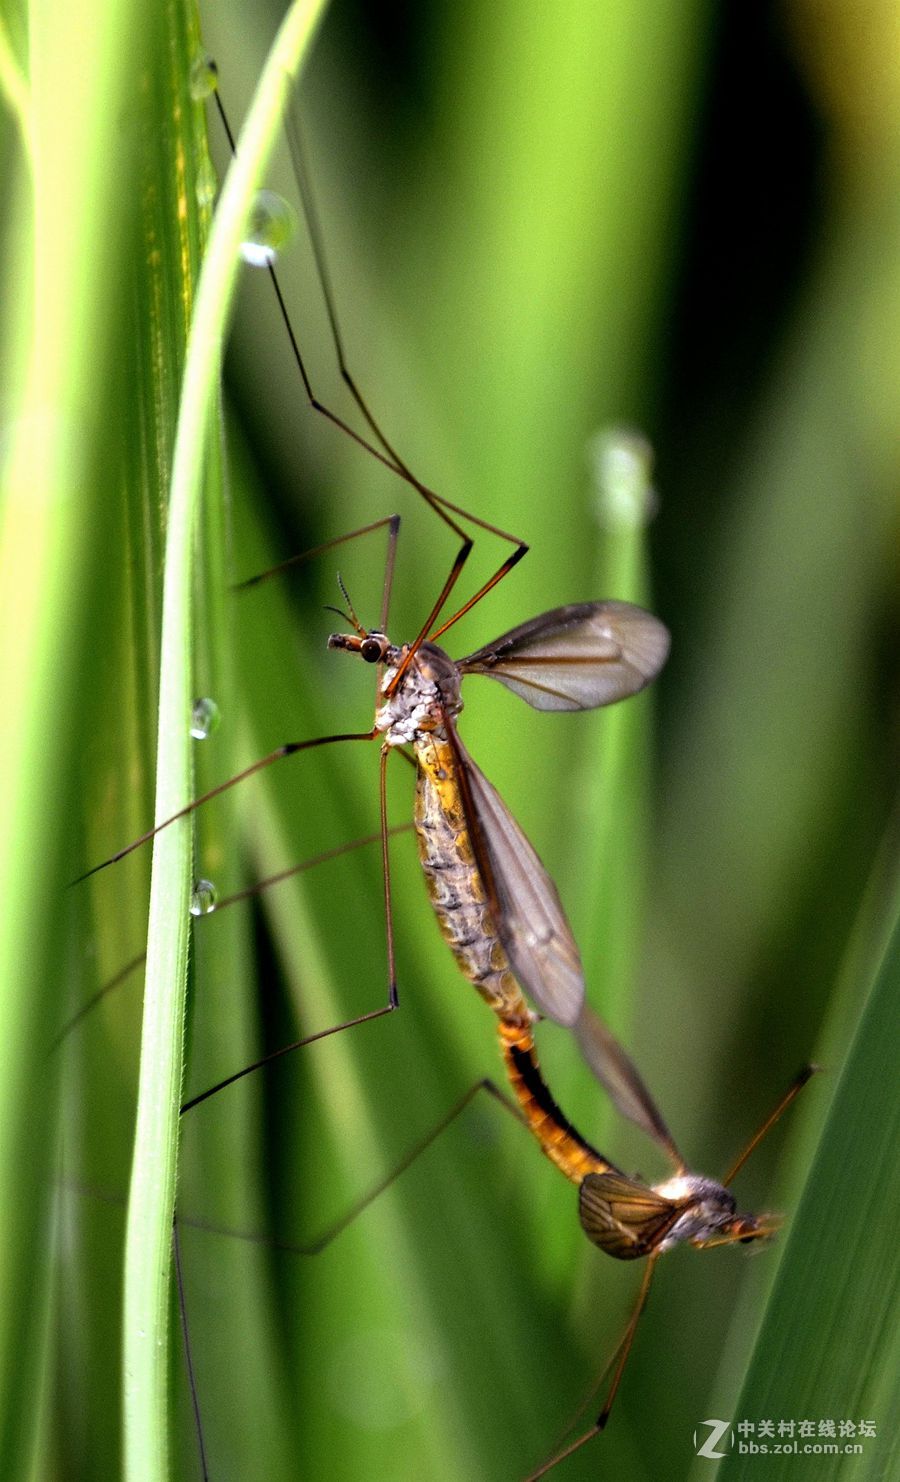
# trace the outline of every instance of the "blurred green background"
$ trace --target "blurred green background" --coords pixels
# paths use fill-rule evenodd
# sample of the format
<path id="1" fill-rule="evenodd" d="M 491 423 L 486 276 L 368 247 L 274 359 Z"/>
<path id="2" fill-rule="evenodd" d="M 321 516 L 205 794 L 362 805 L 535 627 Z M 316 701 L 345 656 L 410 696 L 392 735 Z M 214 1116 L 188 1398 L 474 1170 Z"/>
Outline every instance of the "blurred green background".
<path id="1" fill-rule="evenodd" d="M 631 3 L 359 5 L 334 0 L 293 110 L 303 126 L 349 358 L 383 426 L 417 474 L 449 499 L 530 542 L 531 554 L 446 640 L 459 655 L 550 605 L 609 595 L 644 599 L 672 628 L 672 660 L 651 694 L 610 716 L 543 716 L 472 679 L 461 731 L 557 879 L 585 959 L 590 997 L 631 1048 L 692 1166 L 720 1174 L 807 1058 L 827 1068 L 739 1178 L 742 1207 L 786 1211 L 786 1234 L 765 1254 L 676 1252 L 662 1264 L 609 1431 L 557 1475 L 649 1479 L 708 1475 L 692 1435 L 704 1417 L 754 1415 L 737 1399 L 780 1260 L 775 1331 L 764 1327 L 758 1359 L 776 1416 L 876 1420 L 863 1458 L 763 1461 L 752 1475 L 894 1475 L 897 1408 L 882 1333 L 896 1295 L 896 1096 L 889 1052 L 898 1028 L 890 957 L 844 1080 L 844 1062 L 883 956 L 896 903 L 898 349 L 900 330 L 900 56 L 895 7 L 806 0 L 746 7 Z M 180 1207 L 187 1311 L 211 1478 L 520 1479 L 553 1449 L 615 1343 L 639 1277 L 588 1246 L 577 1225 L 575 1193 L 498 1108 L 478 1105 L 316 1260 L 193 1227 L 193 1221 L 290 1243 L 313 1237 L 380 1179 L 474 1080 L 499 1073 L 491 1020 L 440 942 L 408 837 L 393 845 L 401 1012 L 295 1055 L 217 1097 L 185 1119 Z M 248 594 L 217 596 L 218 586 L 396 510 L 403 519 L 392 619 L 394 637 L 414 633 L 453 557 L 453 540 L 410 490 L 308 410 L 264 274 L 247 273 L 227 361 L 224 522 L 213 512 L 204 528 L 196 691 L 218 699 L 223 724 L 197 751 L 198 787 L 209 786 L 283 741 L 370 725 L 371 675 L 325 649 L 339 568 L 362 619 L 376 622 L 384 542 L 372 536 Z M 158 34 L 136 24 L 131 118 L 160 151 L 117 175 L 125 286 L 106 316 L 98 543 L 88 557 L 72 668 L 63 880 L 144 828 L 151 807 L 160 514 L 183 328 L 180 241 L 159 228 L 207 169 L 182 80 L 192 41 L 162 9 Z M 32 1383 L 34 1477 L 109 1478 L 119 1471 L 118 1294 L 140 1004 L 137 974 L 66 1040 L 55 1236 L 60 1277 L 49 1315 L 48 1384 Z M 386 988 L 378 851 L 369 847 L 195 926 L 187 1090 L 193 1093 L 266 1049 L 380 1005 Z M 229 890 L 377 828 L 377 750 L 361 745 L 295 758 L 210 808 L 198 822 L 198 871 Z M 67 902 L 55 973 L 41 980 L 54 1027 L 140 948 L 148 862 L 136 856 Z M 653 443 L 658 510 L 644 537 L 601 513 L 590 439 L 608 427 L 639 428 Z M 661 1177 L 657 1154 L 611 1116 L 561 1031 L 545 1030 L 540 1045 L 549 1083 L 574 1122 L 623 1166 Z M 280 11 L 222 0 L 200 22 L 234 123 L 246 107 Z M 320 396 L 350 417 L 303 233 L 282 264 L 283 287 Z M 201 1476 L 180 1355 L 173 1381 L 176 1478 Z M 463 582 L 470 593 L 507 551 L 481 534 Z M 412 776 L 398 761 L 391 783 L 392 821 L 410 817 Z M 287 148 L 268 183 L 298 206 Z M 800 1198 L 810 1170 L 830 1201 L 824 1216 Z M 863 1098 L 873 1045 L 888 1057 Z M 224 170 L 224 141 L 210 116 L 211 153 Z M 817 1358 L 813 1390 L 791 1387 Z M 840 1086 L 840 1128 L 825 1120 Z"/>

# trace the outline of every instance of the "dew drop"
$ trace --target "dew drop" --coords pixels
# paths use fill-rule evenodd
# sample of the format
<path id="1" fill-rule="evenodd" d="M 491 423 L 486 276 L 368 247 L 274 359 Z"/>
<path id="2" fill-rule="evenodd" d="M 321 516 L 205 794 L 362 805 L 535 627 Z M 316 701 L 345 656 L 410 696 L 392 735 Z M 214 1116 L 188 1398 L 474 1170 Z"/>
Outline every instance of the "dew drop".
<path id="1" fill-rule="evenodd" d="M 215 910 L 218 898 L 218 893 L 214 884 L 209 880 L 202 878 L 195 881 L 191 897 L 190 910 L 191 915 L 197 917 L 210 914 Z"/>
<path id="2" fill-rule="evenodd" d="M 248 265 L 256 267 L 268 267 L 273 265 L 279 255 L 291 242 L 297 231 L 297 219 L 294 210 L 284 198 L 269 190 L 263 190 L 258 193 L 249 217 L 247 235 L 240 248 L 241 256 Z"/>
<path id="3" fill-rule="evenodd" d="M 191 65 L 189 76 L 189 90 L 191 98 L 195 101 L 201 101 L 210 96 L 218 87 L 218 71 L 216 62 L 207 52 L 201 52 L 194 59 Z"/>
<path id="4" fill-rule="evenodd" d="M 197 740 L 205 740 L 217 730 L 220 724 L 221 716 L 218 706 L 214 700 L 208 697 L 200 697 L 194 701 L 191 714 L 190 735 Z"/>

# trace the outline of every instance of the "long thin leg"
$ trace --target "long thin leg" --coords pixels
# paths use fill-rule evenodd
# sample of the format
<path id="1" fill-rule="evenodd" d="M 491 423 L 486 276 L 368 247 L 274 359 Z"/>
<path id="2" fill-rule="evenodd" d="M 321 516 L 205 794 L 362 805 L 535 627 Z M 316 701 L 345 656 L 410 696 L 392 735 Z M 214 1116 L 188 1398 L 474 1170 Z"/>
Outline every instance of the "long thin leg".
<path id="1" fill-rule="evenodd" d="M 267 268 L 282 318 L 290 341 L 292 352 L 300 374 L 308 401 L 313 410 L 317 411 L 390 470 L 407 481 L 411 482 L 392 458 L 373 446 L 344 420 L 316 398 L 294 330 L 274 265 L 270 263 Z M 217 89 L 213 94 L 218 114 L 228 141 L 232 154 L 236 154 L 236 142 L 220 95 Z"/>
<path id="2" fill-rule="evenodd" d="M 362 1024 L 382 1018 L 399 1007 L 396 972 L 389 848 L 390 831 L 387 821 L 386 767 L 391 748 L 383 745 L 380 760 L 380 780 L 379 784 L 382 856 L 388 978 L 388 1001 L 379 1007 L 281 1047 L 218 1082 L 184 1102 L 180 1109 L 182 1114 L 214 1096 L 229 1086 L 269 1064 L 313 1043 Z"/>
<path id="3" fill-rule="evenodd" d="M 489 1078 L 474 1084 L 429 1132 L 419 1139 L 389 1174 L 381 1179 L 348 1211 L 312 1241 L 302 1243 L 264 1237 L 254 1233 L 233 1230 L 179 1213 L 173 1231 L 178 1298 L 188 1377 L 204 1482 L 209 1480 L 201 1415 L 190 1341 L 178 1229 L 186 1227 L 300 1256 L 315 1256 L 322 1252 L 367 1209 L 407 1170 L 423 1155 L 467 1108 L 480 1091 L 488 1092 L 521 1126 L 525 1123 L 519 1111 Z M 100 1191 L 87 1191 L 107 1202 L 116 1202 Z"/>
<path id="4" fill-rule="evenodd" d="M 421 645 L 430 636 L 437 637 L 479 602 L 519 562 L 529 549 L 526 544 L 520 543 L 516 550 L 505 560 L 489 580 L 449 619 L 440 627 L 432 629 L 458 580 L 474 543 L 469 538 L 465 538 L 439 596 L 396 672 L 391 684 L 390 694 L 396 690 L 405 672 Z"/>
<path id="5" fill-rule="evenodd" d="M 399 538 L 400 522 L 400 515 L 391 518 L 383 586 L 380 621 L 381 633 L 388 633 L 390 605 L 395 571 L 397 546 Z"/>
<path id="6" fill-rule="evenodd" d="M 304 563 L 350 541 L 389 526 L 388 562 L 386 570 L 392 573 L 397 533 L 399 529 L 400 517 L 396 514 L 378 520 L 290 557 L 269 568 L 235 584 L 234 590 L 239 591 L 247 590 L 275 576 L 296 565 Z"/>
<path id="7" fill-rule="evenodd" d="M 635 1305 L 623 1335 L 614 1351 L 618 1358 L 609 1391 L 599 1416 L 590 1428 L 574 1441 L 560 1450 L 527 1477 L 526 1482 L 537 1482 L 562 1462 L 579 1450 L 605 1428 L 612 1408 L 633 1343 L 638 1323 L 646 1304 L 659 1253 L 654 1253 L 648 1259 Z M 600 1377 L 601 1381 L 608 1368 L 608 1363 Z"/>
<path id="8" fill-rule="evenodd" d="M 503 563 L 481 588 L 437 628 L 429 632 L 428 636 L 433 641 L 442 635 L 475 606 L 497 585 L 522 558 L 530 548 L 522 543 Z"/>
<path id="9" fill-rule="evenodd" d="M 610 1415 L 633 1343 L 638 1323 L 646 1305 L 652 1280 L 660 1254 L 656 1252 L 648 1257 L 641 1285 L 635 1307 L 620 1344 L 619 1358 L 603 1408 L 595 1424 L 595 1428 L 598 1432 L 605 1427 Z"/>
<path id="10" fill-rule="evenodd" d="M 197 924 L 208 919 L 213 914 L 217 916 L 229 907 L 258 895 L 289 878 L 299 875 L 341 856 L 381 841 L 382 836 L 380 831 L 331 848 L 252 884 L 219 900 L 213 912 L 197 918 Z M 62 1026 L 53 1039 L 47 1053 L 52 1054 L 87 1016 L 112 992 L 146 962 L 146 954 L 144 950 L 130 959 L 108 980 L 96 990 Z M 387 830 L 392 837 L 412 831 L 414 824 L 410 822 L 393 825 Z"/>
<path id="11" fill-rule="evenodd" d="M 299 189 L 310 242 L 325 306 L 340 375 L 376 441 L 391 460 L 397 471 L 417 488 L 418 482 L 407 465 L 390 442 L 371 410 L 348 366 L 343 337 L 339 322 L 334 291 L 328 267 L 320 218 L 315 202 L 299 124 L 293 113 L 289 110 L 286 116 L 286 130 L 295 176 Z M 433 491 L 419 490 L 436 498 Z"/>
<path id="12" fill-rule="evenodd" d="M 381 1018 L 394 1011 L 398 1003 L 389 999 L 387 1003 L 375 1009 L 285 1045 L 235 1072 L 182 1103 L 179 1111 L 182 1115 L 247 1076 L 297 1050 L 356 1026 Z"/>
<path id="13" fill-rule="evenodd" d="M 391 748 L 384 743 L 381 750 L 380 763 L 379 787 L 385 920 L 389 986 L 389 1007 L 393 1009 L 399 1006 L 396 978 L 395 945 L 394 937 L 389 844 L 389 831 L 387 819 L 386 771 Z"/>
<path id="14" fill-rule="evenodd" d="M 186 1368 L 203 1482 L 209 1482 L 210 1476 L 206 1452 L 203 1427 L 187 1317 L 183 1271 L 177 1217 L 173 1222 L 173 1253 L 180 1319 Z"/>
<path id="15" fill-rule="evenodd" d="M 389 989 L 388 1002 L 380 1008 L 341 1026 L 336 1026 L 278 1051 L 247 1067 L 183 1104 L 180 1110 L 183 1114 L 245 1075 L 300 1046 L 331 1035 L 344 1028 L 381 1017 L 398 1007 L 390 881 L 389 834 L 387 815 L 386 770 L 390 748 L 384 745 L 380 759 L 380 835 L 382 851 Z M 179 1306 L 191 1398 L 204 1482 L 209 1478 L 206 1457 L 202 1419 L 192 1357 L 177 1226 L 173 1224 L 173 1235 Z M 322 1249 L 386 1187 L 389 1180 L 370 1192 L 360 1205 L 321 1238 L 311 1252 Z M 418 1156 L 443 1129 L 439 1128 L 415 1148 L 392 1177 L 396 1176 Z M 452 1113 L 450 1120 L 472 1099 L 473 1090 Z M 389 597 L 389 585 L 385 591 L 385 604 Z"/>
<path id="16" fill-rule="evenodd" d="M 214 914 L 218 915 L 223 910 L 237 903 L 254 897 L 285 880 L 306 872 L 332 860 L 365 847 L 381 842 L 382 835 L 380 830 L 344 844 L 334 846 L 310 858 L 256 882 L 223 898 L 216 906 Z M 415 825 L 411 821 L 390 826 L 388 832 L 391 837 L 411 832 Z"/>
<path id="17" fill-rule="evenodd" d="M 146 961 L 146 950 L 130 959 L 108 980 L 96 990 L 60 1028 L 49 1045 L 47 1052 L 48 1056 L 56 1052 L 62 1044 L 75 1029 L 97 1006 L 105 998 L 119 986 Z"/>
<path id="18" fill-rule="evenodd" d="M 513 554 L 476 595 L 475 602 L 500 581 L 527 552 L 529 546 L 517 537 L 443 498 L 417 478 L 395 451 L 378 424 L 348 367 L 334 297 L 326 267 L 322 235 L 299 139 L 289 130 L 289 139 L 318 275 L 325 303 L 340 373 L 378 445 L 372 443 L 317 397 L 296 337 L 274 265 L 268 265 L 268 271 L 309 405 L 414 489 L 457 536 L 461 543 L 451 574 L 439 600 L 412 646 L 412 652 L 416 651 L 433 626 L 471 551 L 472 541 L 452 516 L 455 515 L 517 547 Z M 235 153 L 235 141 L 218 89 L 214 94 L 216 106 L 231 149 Z"/>
<path id="19" fill-rule="evenodd" d="M 345 733 L 316 738 L 302 742 L 286 743 L 223 782 L 196 798 L 172 815 L 150 829 L 113 855 L 86 871 L 70 883 L 75 885 L 122 859 L 179 819 L 192 813 L 202 805 L 278 760 L 302 751 L 337 742 L 362 740 L 371 741 L 379 734 L 374 728 L 366 733 Z"/>
<path id="20" fill-rule="evenodd" d="M 820 1070 L 819 1066 L 811 1063 L 806 1065 L 800 1070 L 779 1102 L 747 1144 L 722 1180 L 724 1187 L 730 1185 L 751 1154 L 781 1117 L 813 1075 Z"/>
<path id="21" fill-rule="evenodd" d="M 486 1092 L 523 1127 L 525 1123 L 519 1110 L 492 1080 L 485 1078 L 473 1084 L 445 1115 L 409 1150 L 390 1172 L 379 1180 L 347 1211 L 315 1238 L 306 1242 L 295 1242 L 227 1228 L 205 1220 L 179 1214 L 179 1225 L 255 1244 L 262 1244 L 280 1251 L 303 1256 L 317 1255 L 325 1249 L 346 1229 L 421 1156 L 464 1111 L 480 1092 Z"/>
<path id="22" fill-rule="evenodd" d="M 299 124 L 294 114 L 287 115 L 287 136 L 318 276 L 326 309 L 340 375 L 370 430 L 382 449 L 393 462 L 397 472 L 408 480 L 423 496 L 480 528 L 514 544 L 520 544 L 517 537 L 455 505 L 421 483 L 388 439 L 362 393 L 348 363 L 337 310 L 336 298 L 328 269 L 321 222 L 316 204 Z"/>

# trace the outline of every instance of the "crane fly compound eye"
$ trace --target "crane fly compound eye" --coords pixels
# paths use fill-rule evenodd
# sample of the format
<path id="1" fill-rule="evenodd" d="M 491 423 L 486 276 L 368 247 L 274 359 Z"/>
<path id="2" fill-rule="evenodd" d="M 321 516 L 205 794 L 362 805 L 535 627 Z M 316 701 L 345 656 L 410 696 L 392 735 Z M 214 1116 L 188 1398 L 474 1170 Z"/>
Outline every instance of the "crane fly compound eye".
<path id="1" fill-rule="evenodd" d="M 372 637 L 368 637 L 362 641 L 360 648 L 360 652 L 363 659 L 369 663 L 376 663 L 380 661 L 383 655 L 384 650 L 382 642 L 377 639 Z"/>

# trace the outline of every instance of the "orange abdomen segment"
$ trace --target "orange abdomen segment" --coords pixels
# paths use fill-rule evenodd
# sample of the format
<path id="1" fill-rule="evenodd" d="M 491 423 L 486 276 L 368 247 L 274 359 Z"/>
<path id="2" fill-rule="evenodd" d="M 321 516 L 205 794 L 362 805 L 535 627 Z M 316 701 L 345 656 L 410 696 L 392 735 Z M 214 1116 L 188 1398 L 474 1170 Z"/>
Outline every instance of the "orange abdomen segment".
<path id="1" fill-rule="evenodd" d="M 616 1171 L 611 1163 L 579 1134 L 556 1104 L 541 1074 L 534 1041 L 530 1029 L 500 1021 L 499 1032 L 502 1052 L 511 1086 L 527 1124 L 547 1157 L 574 1183 L 580 1184 L 587 1173 Z"/>
<path id="2" fill-rule="evenodd" d="M 533 1018 L 512 972 L 492 916 L 474 857 L 457 781 L 454 755 L 449 743 L 432 734 L 415 741 L 418 766 L 415 819 L 421 862 L 441 930 L 461 968 L 498 1017 L 501 1048 L 510 1084 L 527 1126 L 539 1143 L 544 1153 L 572 1182 L 579 1184 L 588 1172 L 607 1172 L 614 1167 L 575 1130 L 555 1103 L 541 1075 L 532 1033 Z"/>

